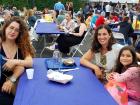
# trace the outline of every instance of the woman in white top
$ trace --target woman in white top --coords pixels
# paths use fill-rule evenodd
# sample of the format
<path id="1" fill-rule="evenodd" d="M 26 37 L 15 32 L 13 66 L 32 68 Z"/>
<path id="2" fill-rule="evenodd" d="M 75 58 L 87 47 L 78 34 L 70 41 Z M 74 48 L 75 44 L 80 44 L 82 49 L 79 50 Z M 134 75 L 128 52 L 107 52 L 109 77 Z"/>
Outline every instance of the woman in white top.
<path id="1" fill-rule="evenodd" d="M 76 22 L 74 22 L 74 20 L 72 18 L 72 14 L 69 12 L 65 14 L 65 18 L 62 22 L 59 27 L 67 33 L 70 32 L 72 32 L 76 26 Z"/>
<path id="2" fill-rule="evenodd" d="M 121 44 L 116 43 L 116 41 L 113 36 L 111 29 L 107 26 L 105 25 L 101 25 L 103 26 L 99 26 L 95 31 L 95 32 L 92 44 L 92 48 L 87 51 L 83 56 L 80 61 L 81 64 L 92 69 L 95 73 L 98 78 L 101 79 L 102 79 L 103 75 L 103 72 L 102 71 L 106 72 L 110 72 L 113 68 L 115 64 L 116 59 L 117 59 L 118 54 L 120 50 L 123 46 L 119 45 Z M 93 59 L 93 64 L 92 62 Z"/>

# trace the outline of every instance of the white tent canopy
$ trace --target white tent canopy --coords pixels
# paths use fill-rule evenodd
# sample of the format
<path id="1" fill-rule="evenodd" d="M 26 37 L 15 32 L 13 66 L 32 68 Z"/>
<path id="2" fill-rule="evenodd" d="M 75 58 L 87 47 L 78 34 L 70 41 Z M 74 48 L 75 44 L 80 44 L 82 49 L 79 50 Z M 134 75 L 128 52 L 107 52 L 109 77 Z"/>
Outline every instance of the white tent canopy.
<path id="1" fill-rule="evenodd" d="M 140 1 L 138 0 L 88 0 L 91 2 L 110 2 L 110 1 L 114 3 L 117 3 L 119 1 L 121 3 L 126 3 L 124 2 L 131 3 L 138 3 Z"/>

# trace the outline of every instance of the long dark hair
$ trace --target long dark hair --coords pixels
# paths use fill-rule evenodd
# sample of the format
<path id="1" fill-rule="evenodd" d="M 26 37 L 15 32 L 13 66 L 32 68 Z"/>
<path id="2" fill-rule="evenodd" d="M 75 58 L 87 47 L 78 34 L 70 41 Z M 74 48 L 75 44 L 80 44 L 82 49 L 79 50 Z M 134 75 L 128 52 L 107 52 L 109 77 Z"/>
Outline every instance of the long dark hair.
<path id="1" fill-rule="evenodd" d="M 111 36 L 109 40 L 108 47 L 107 46 L 108 50 L 108 51 L 112 50 L 112 45 L 116 43 L 116 41 L 114 37 L 113 38 L 113 34 L 110 28 L 106 25 L 102 25 L 98 27 L 95 31 L 92 44 L 92 48 L 91 49 L 92 51 L 98 53 L 96 52 L 100 52 L 100 48 L 103 46 L 99 43 L 97 36 L 98 38 L 98 32 L 99 30 L 104 28 L 105 29 L 106 29 L 110 36 Z"/>
<path id="2" fill-rule="evenodd" d="M 83 23 L 85 22 L 84 15 L 82 14 L 78 14 L 77 17 L 80 18 L 80 22 Z"/>
<path id="3" fill-rule="evenodd" d="M 137 60 L 136 52 L 135 51 L 133 47 L 129 46 L 126 46 L 122 48 L 119 53 L 117 61 L 116 60 L 115 72 L 121 73 L 125 71 L 126 69 L 130 67 L 135 67 L 133 66 L 138 67 Z M 126 50 L 130 51 L 130 52 L 132 55 L 132 63 L 127 66 L 128 67 L 124 69 L 124 67 L 121 63 L 120 61 L 120 57 L 124 50 L 125 51 Z"/>

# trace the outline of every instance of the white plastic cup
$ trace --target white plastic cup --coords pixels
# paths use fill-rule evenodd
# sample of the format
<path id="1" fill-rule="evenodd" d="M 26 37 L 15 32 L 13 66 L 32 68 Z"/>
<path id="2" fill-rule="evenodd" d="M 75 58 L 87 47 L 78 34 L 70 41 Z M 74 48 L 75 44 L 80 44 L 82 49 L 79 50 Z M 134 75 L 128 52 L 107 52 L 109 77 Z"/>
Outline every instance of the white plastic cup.
<path id="1" fill-rule="evenodd" d="M 27 78 L 29 79 L 33 79 L 34 71 L 34 69 L 30 68 L 31 69 L 26 69 Z"/>

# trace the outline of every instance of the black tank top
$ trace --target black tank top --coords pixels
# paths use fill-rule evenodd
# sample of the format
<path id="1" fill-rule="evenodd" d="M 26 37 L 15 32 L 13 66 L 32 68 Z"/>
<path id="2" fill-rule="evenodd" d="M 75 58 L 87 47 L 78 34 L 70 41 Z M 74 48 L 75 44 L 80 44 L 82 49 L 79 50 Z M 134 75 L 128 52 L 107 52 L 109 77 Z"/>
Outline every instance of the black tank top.
<path id="1" fill-rule="evenodd" d="M 75 28 L 74 31 L 75 33 L 79 33 L 80 27 L 81 26 L 79 26 Z M 83 34 L 81 37 L 85 37 L 84 36 L 86 32 L 85 30 Z"/>
<path id="2" fill-rule="evenodd" d="M 0 70 L 2 71 L 2 74 L 1 74 L 1 79 L 0 79 L 0 90 L 1 90 L 1 88 L 4 82 L 6 81 L 6 76 L 8 77 L 12 75 L 14 73 L 12 71 L 5 71 L 3 69 Z M 23 60 L 23 57 L 20 49 L 18 48 L 18 50 L 15 55 L 15 54 L 14 59 L 20 59 Z M 1 46 L 0 54 L 3 56 L 7 58 L 5 53 L 3 47 Z M 18 54 L 17 53 L 18 52 Z M 5 76 L 6 75 L 6 76 Z"/>

